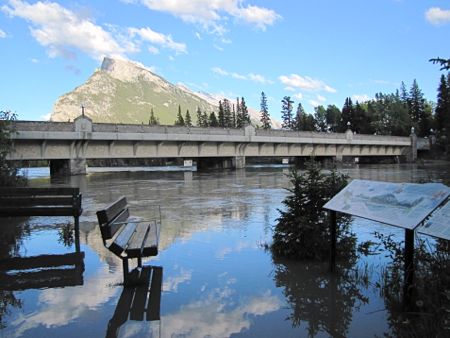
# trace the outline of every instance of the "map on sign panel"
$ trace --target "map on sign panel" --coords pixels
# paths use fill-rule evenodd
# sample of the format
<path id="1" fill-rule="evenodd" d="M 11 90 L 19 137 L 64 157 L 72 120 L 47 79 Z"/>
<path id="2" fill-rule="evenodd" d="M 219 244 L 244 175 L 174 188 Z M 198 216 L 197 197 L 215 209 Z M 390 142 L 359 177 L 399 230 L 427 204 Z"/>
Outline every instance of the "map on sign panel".
<path id="1" fill-rule="evenodd" d="M 323 208 L 360 217 L 408 229 L 413 229 L 420 223 L 437 207 L 450 195 L 450 188 L 442 184 L 438 183 L 417 184 L 411 183 L 393 183 L 363 180 L 354 180 L 330 200 Z"/>
<path id="2" fill-rule="evenodd" d="M 448 240 L 450 240 L 450 200 L 445 205 L 441 207 L 432 213 L 431 217 L 426 221 L 424 225 L 419 227 L 417 231 L 420 233 Z"/>

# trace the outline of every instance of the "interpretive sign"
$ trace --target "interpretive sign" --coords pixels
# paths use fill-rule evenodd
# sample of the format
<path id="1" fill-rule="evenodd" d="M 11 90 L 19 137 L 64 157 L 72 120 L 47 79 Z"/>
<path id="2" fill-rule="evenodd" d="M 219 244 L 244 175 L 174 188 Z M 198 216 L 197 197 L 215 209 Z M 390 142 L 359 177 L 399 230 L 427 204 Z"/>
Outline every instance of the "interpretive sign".
<path id="1" fill-rule="evenodd" d="M 450 240 L 450 200 L 445 205 L 441 207 L 432 213 L 431 217 L 427 220 L 423 226 L 418 227 L 417 231 L 420 233 L 448 240 Z"/>
<path id="2" fill-rule="evenodd" d="M 450 188 L 442 184 L 438 183 L 415 184 L 413 183 L 393 183 L 363 180 L 354 180 L 329 201 L 323 208 L 361 217 L 399 227 L 406 229 L 413 230 L 450 195 Z"/>

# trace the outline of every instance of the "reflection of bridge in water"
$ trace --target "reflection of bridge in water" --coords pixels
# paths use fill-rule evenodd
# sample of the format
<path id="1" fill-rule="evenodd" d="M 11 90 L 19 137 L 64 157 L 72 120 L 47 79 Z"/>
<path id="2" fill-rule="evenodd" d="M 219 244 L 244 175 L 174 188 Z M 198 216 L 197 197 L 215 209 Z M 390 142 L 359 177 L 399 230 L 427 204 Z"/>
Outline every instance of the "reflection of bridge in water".
<path id="1" fill-rule="evenodd" d="M 309 156 L 334 158 L 339 161 L 345 157 L 382 156 L 404 156 L 412 160 L 416 159 L 418 149 L 427 149 L 427 139 L 417 139 L 414 135 L 407 137 L 364 135 L 353 134 L 349 129 L 346 133 L 297 132 L 284 130 L 263 130 L 248 126 L 243 129 L 235 129 L 134 125 L 93 123 L 88 117 L 80 116 L 73 122 L 43 122 L 15 121 L 14 126 L 18 133 L 14 137 L 14 152 L 9 155 L 9 160 L 49 160 L 52 174 L 59 172 L 70 174 L 82 174 L 86 172 L 86 159 L 177 158 L 196 161 L 198 167 L 208 166 L 241 168 L 245 166 L 245 157 L 272 157 L 289 158 Z"/>

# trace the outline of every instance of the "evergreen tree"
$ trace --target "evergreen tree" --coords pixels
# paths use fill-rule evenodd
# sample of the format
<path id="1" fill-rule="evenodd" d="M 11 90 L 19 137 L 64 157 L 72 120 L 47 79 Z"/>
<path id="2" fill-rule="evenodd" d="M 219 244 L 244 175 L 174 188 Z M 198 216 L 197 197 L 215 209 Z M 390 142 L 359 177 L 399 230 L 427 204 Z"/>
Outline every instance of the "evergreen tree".
<path id="1" fill-rule="evenodd" d="M 197 122 L 197 126 L 199 127 L 203 127 L 204 125 L 204 124 L 202 120 L 202 113 L 200 107 L 197 107 L 196 114 Z"/>
<path id="2" fill-rule="evenodd" d="M 440 70 L 450 70 L 450 59 L 437 58 L 433 58 L 433 59 L 428 60 L 434 64 L 439 64 L 441 66 Z"/>
<path id="3" fill-rule="evenodd" d="M 201 116 L 201 127 L 208 127 L 209 125 L 209 121 L 207 113 L 204 111 Z"/>
<path id="4" fill-rule="evenodd" d="M 261 92 L 261 96 L 260 111 L 261 116 L 260 120 L 263 129 L 269 129 L 271 128 L 271 124 L 270 115 L 268 109 L 267 98 L 264 92 Z"/>
<path id="5" fill-rule="evenodd" d="M 155 117 L 154 112 L 152 107 L 151 109 L 149 121 L 149 125 L 155 126 L 153 125 L 158 125 L 160 124 L 159 119 L 160 118 Z"/>
<path id="6" fill-rule="evenodd" d="M 425 108 L 425 100 L 416 80 L 415 78 L 410 89 L 408 101 L 409 113 L 413 124 L 416 129 L 416 133 L 420 136 L 427 136 L 429 132 L 430 122 L 430 117 L 426 115 Z"/>
<path id="7" fill-rule="evenodd" d="M 236 128 L 243 128 L 245 125 L 245 123 L 243 115 L 242 108 L 238 97 L 236 100 Z"/>
<path id="8" fill-rule="evenodd" d="M 223 129 L 225 126 L 225 120 L 224 111 L 222 103 L 222 101 L 219 101 L 219 106 L 218 119 L 217 117 L 218 122 L 218 126 L 222 127 Z"/>
<path id="9" fill-rule="evenodd" d="M 435 111 L 436 127 L 437 131 L 441 134 L 444 129 L 448 129 L 450 126 L 450 80 L 448 83 L 446 77 L 443 73 L 440 79 L 440 83 L 438 88 L 437 103 Z M 448 76 L 450 78 L 450 72 Z"/>
<path id="10" fill-rule="evenodd" d="M 282 108 L 281 113 L 282 121 L 282 128 L 285 129 L 293 129 L 294 120 L 292 115 L 293 105 L 294 102 L 291 100 L 290 96 L 285 96 L 282 100 Z"/>
<path id="11" fill-rule="evenodd" d="M 240 106 L 242 114 L 242 119 L 244 123 L 244 126 L 250 124 L 250 117 L 247 106 L 246 105 L 244 97 L 241 97 L 241 102 Z"/>
<path id="12" fill-rule="evenodd" d="M 185 124 L 184 118 L 183 117 L 181 113 L 181 109 L 180 104 L 178 108 L 177 120 L 175 121 L 175 125 L 180 126 L 184 126 Z"/>
<path id="13" fill-rule="evenodd" d="M 350 123 L 350 129 L 354 128 L 353 127 L 354 121 L 353 122 L 354 114 L 354 107 L 352 101 L 350 97 L 347 97 L 345 100 L 344 107 L 343 105 L 339 127 L 338 132 L 345 132 L 348 128 Z"/>
<path id="14" fill-rule="evenodd" d="M 220 125 L 218 120 L 214 112 L 215 111 L 211 112 L 210 116 L 209 117 L 209 126 L 212 127 L 219 127 Z"/>
<path id="15" fill-rule="evenodd" d="M 232 123 L 232 117 L 231 106 L 229 100 L 225 98 L 222 103 L 223 113 L 223 121 L 224 123 L 223 127 L 228 128 L 232 128 L 234 127 Z"/>
<path id="16" fill-rule="evenodd" d="M 189 110 L 187 109 L 184 121 L 184 125 L 188 127 L 192 127 L 192 118 L 191 118 Z"/>

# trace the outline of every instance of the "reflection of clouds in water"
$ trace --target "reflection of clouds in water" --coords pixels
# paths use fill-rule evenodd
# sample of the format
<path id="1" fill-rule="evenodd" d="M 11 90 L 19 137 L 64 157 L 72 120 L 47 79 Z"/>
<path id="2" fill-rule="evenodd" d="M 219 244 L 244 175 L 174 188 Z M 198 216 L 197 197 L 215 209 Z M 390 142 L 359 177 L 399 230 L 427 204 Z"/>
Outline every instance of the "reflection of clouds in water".
<path id="1" fill-rule="evenodd" d="M 246 249 L 257 249 L 257 244 L 256 242 L 246 241 L 239 241 L 235 247 L 225 247 L 220 249 L 216 254 L 216 258 L 221 259 L 225 258 L 225 256 L 233 252 L 238 253 Z"/>
<path id="2" fill-rule="evenodd" d="M 240 332 L 244 329 L 250 328 L 251 324 L 250 316 L 260 316 L 278 310 L 281 306 L 281 301 L 275 296 L 268 291 L 258 296 L 253 297 L 245 301 L 241 301 L 239 305 L 230 310 L 235 302 L 231 297 L 234 292 L 227 287 L 221 290 L 216 289 L 204 299 L 192 303 L 181 307 L 179 312 L 164 316 L 161 320 L 162 326 L 162 337 L 227 337 L 234 333 Z"/>
<path id="3" fill-rule="evenodd" d="M 35 312 L 28 315 L 21 315 L 13 324 L 17 327 L 16 336 L 20 336 L 26 331 L 42 325 L 46 328 L 64 326 L 72 321 L 81 317 L 85 311 L 97 309 L 113 297 L 119 288 L 108 287 L 108 285 L 117 284 L 121 282 L 122 276 L 121 272 L 113 274 L 108 273 L 107 268 L 103 268 L 103 270 L 98 270 L 98 275 L 86 281 L 82 287 L 72 287 L 49 289 L 41 290 L 39 296 L 39 302 L 41 305 Z"/>
<path id="4" fill-rule="evenodd" d="M 192 270 L 186 270 L 182 268 L 181 270 L 180 268 L 180 274 L 176 276 L 171 276 L 165 279 L 163 284 L 163 288 L 164 292 L 177 292 L 178 290 L 178 286 L 183 283 L 187 281 L 190 281 L 192 277 Z"/>

